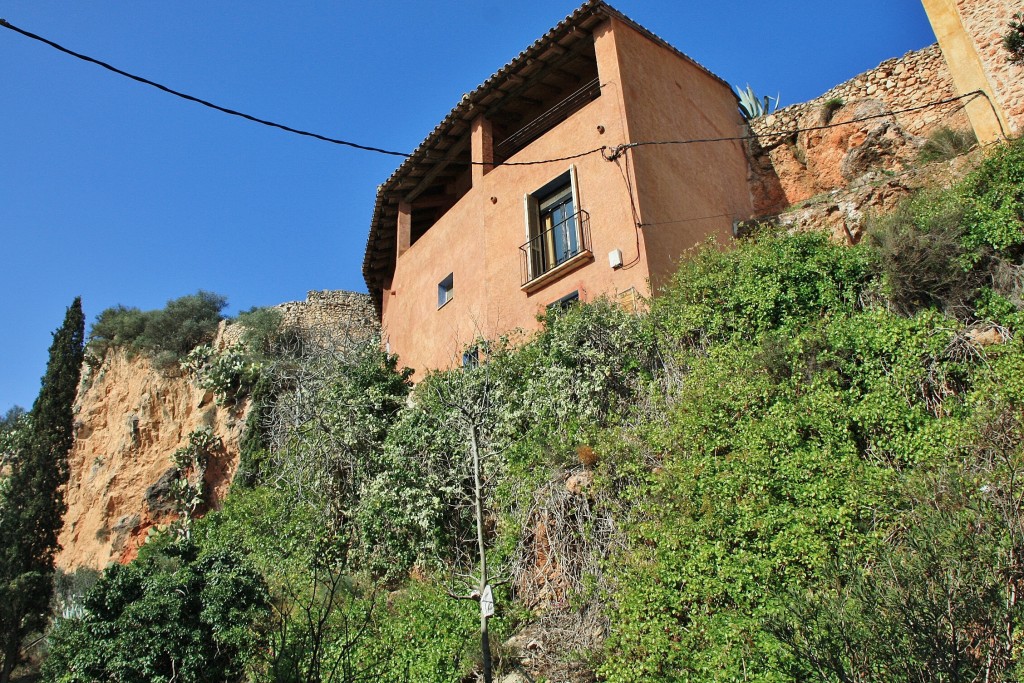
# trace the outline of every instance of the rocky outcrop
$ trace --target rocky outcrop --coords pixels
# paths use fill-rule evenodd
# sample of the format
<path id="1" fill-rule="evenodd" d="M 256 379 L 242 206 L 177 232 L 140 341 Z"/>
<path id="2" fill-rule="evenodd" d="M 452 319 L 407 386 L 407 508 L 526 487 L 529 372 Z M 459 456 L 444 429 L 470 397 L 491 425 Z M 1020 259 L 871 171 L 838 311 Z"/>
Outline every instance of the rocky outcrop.
<path id="1" fill-rule="evenodd" d="M 69 457 L 71 473 L 66 496 L 68 508 L 59 541 L 62 547 L 56 565 L 65 571 L 81 567 L 102 568 L 111 561 L 126 562 L 134 558 L 152 526 L 171 522 L 176 516 L 167 494 L 174 472 L 170 455 L 187 443 L 190 432 L 206 426 L 220 439 L 222 447 L 213 457 L 204 475 L 208 504 L 216 507 L 226 494 L 237 463 L 238 445 L 244 423 L 245 404 L 230 408 L 217 406 L 209 392 L 199 389 L 177 371 L 156 371 L 146 356 L 129 357 L 123 350 L 110 350 L 98 368 L 86 366 L 77 401 L 75 442 Z"/>
<path id="2" fill-rule="evenodd" d="M 846 186 L 818 194 L 791 207 L 777 216 L 776 220 L 783 226 L 792 230 L 821 230 L 827 232 L 839 243 L 854 244 L 860 241 L 872 217 L 888 213 L 894 210 L 900 202 L 922 187 L 947 187 L 963 177 L 977 163 L 982 152 L 976 151 L 948 161 L 941 161 L 926 165 L 909 167 L 900 172 L 876 170 L 867 171 Z"/>
<path id="3" fill-rule="evenodd" d="M 111 350 L 97 367 L 85 366 L 76 404 L 76 430 L 74 446 L 69 456 L 70 478 L 65 497 L 68 507 L 59 541 L 62 547 L 56 565 L 67 572 L 80 567 L 102 568 L 111 562 L 131 562 L 153 527 L 171 522 L 177 514 L 168 494 L 178 474 L 171 459 L 174 452 L 188 443 L 190 433 L 207 427 L 219 442 L 203 472 L 207 507 L 217 507 L 227 494 L 238 463 L 239 446 L 248 403 L 219 407 L 210 393 L 197 387 L 176 368 L 157 370 L 145 355 L 130 357 L 122 350 Z M 369 295 L 349 292 L 309 292 L 306 301 L 279 304 L 282 325 L 320 343 L 339 343 L 368 338 L 379 329 Z M 241 340 L 240 326 L 222 323 L 214 347 L 222 349 Z"/>

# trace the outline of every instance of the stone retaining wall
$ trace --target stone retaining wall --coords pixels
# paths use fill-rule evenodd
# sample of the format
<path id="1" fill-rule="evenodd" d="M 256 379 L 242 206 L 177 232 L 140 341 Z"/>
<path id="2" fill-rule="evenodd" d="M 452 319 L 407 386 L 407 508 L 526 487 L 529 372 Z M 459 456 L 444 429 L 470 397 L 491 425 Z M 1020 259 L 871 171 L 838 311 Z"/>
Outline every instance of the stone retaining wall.
<path id="1" fill-rule="evenodd" d="M 813 100 L 789 106 L 750 122 L 750 128 L 757 138 L 749 149 L 752 172 L 751 193 L 755 196 L 758 215 L 770 215 L 816 195 L 846 187 L 867 173 L 897 174 L 914 165 L 920 148 L 929 134 L 941 127 L 957 130 L 972 130 L 962 100 L 926 106 L 956 97 L 953 81 L 940 47 L 936 44 L 881 63 L 878 67 L 836 86 Z"/>
<path id="2" fill-rule="evenodd" d="M 752 131 L 760 137 L 762 146 L 768 148 L 780 142 L 780 134 L 798 129 L 809 114 L 824 107 L 827 103 L 841 101 L 847 103 L 861 99 L 873 99 L 881 101 L 891 110 L 898 111 L 954 97 L 955 93 L 951 76 L 938 45 L 933 45 L 881 63 L 878 67 L 836 86 L 814 100 L 789 106 L 750 122 Z M 917 110 L 896 115 L 896 121 L 905 130 L 915 135 L 924 136 L 940 125 L 960 130 L 970 126 L 959 102 Z"/>
<path id="3" fill-rule="evenodd" d="M 282 328 L 299 331 L 304 338 L 328 344 L 365 339 L 379 333 L 379 322 L 369 294 L 338 290 L 308 291 L 306 301 L 280 303 L 272 308 L 281 313 Z M 240 342 L 243 331 L 242 326 L 223 322 L 219 331 L 217 346 L 223 348 Z"/>

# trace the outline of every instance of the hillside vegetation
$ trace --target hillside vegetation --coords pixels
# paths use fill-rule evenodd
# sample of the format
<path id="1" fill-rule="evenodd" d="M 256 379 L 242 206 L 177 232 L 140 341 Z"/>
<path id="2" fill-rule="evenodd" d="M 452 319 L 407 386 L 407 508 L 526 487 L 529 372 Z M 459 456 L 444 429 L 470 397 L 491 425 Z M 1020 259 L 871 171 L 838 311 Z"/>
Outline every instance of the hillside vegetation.
<path id="1" fill-rule="evenodd" d="M 547 680 L 666 681 L 1018 681 L 1023 673 L 1021 591 L 1024 587 L 1024 316 L 1022 308 L 1024 237 L 1024 143 L 998 150 L 955 189 L 927 191 L 893 215 L 875 220 L 869 238 L 857 247 L 839 247 L 818 233 L 781 234 L 765 228 L 726 251 L 711 243 L 695 251 L 647 314 L 633 315 L 604 300 L 547 313 L 542 331 L 529 340 L 478 340 L 476 367 L 434 373 L 412 388 L 398 360 L 369 342 L 328 349 L 278 330 L 220 354 L 193 354 L 192 373 L 228 394 L 247 393 L 252 402 L 240 474 L 223 509 L 195 521 L 188 517 L 153 537 L 134 564 L 107 570 L 92 589 L 65 608 L 49 635 L 48 681 L 469 681 L 482 668 L 478 602 L 464 599 L 478 582 L 482 541 L 497 604 L 489 635 L 496 677 L 522 670 Z M 180 456 L 184 486 L 204 455 L 199 446 Z"/>

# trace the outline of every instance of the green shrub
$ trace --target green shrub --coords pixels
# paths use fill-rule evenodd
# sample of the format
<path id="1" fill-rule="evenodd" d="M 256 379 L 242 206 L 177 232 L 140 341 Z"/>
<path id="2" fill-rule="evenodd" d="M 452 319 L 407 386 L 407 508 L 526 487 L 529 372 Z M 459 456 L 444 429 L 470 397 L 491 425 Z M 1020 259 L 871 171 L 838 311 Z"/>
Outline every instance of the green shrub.
<path id="1" fill-rule="evenodd" d="M 1024 63 L 1024 12 L 1019 12 L 1014 15 L 1009 23 L 1007 33 L 1003 36 L 1002 45 L 1008 54 L 1007 61 L 1018 65 Z"/>
<path id="2" fill-rule="evenodd" d="M 842 553 L 867 553 L 880 542 L 879 531 L 895 513 L 893 499 L 899 471 L 945 458 L 955 444 L 961 422 L 939 417 L 957 413 L 970 386 L 969 373 L 982 365 L 965 364 L 945 354 L 953 338 L 950 319 L 932 314 L 909 320 L 880 310 L 826 318 L 780 337 L 762 337 L 777 348 L 770 352 L 775 372 L 763 367 L 764 345 L 720 343 L 692 363 L 664 427 L 646 436 L 654 452 L 663 454 L 651 482 L 628 492 L 635 520 L 627 525 L 630 550 L 614 558 L 613 626 L 601 672 L 609 681 L 740 680 L 789 680 L 778 674 L 791 664 L 790 655 L 767 626 L 786 606 L 789 593 L 826 582 L 826 570 Z"/>
<path id="3" fill-rule="evenodd" d="M 973 131 L 969 129 L 953 129 L 946 127 L 939 127 L 930 134 L 918 154 L 918 160 L 923 163 L 927 163 L 950 160 L 971 150 L 977 146 L 977 139 Z"/>
<path id="4" fill-rule="evenodd" d="M 0 418 L 0 434 L 4 433 L 17 428 L 22 425 L 27 418 L 27 411 L 20 406 L 14 405 Z"/>
<path id="5" fill-rule="evenodd" d="M 199 387 L 213 392 L 218 405 L 236 405 L 247 396 L 260 378 L 262 365 L 253 359 L 243 346 L 237 345 L 216 352 L 209 345 L 203 344 L 193 349 L 181 362 L 181 366 L 193 379 Z"/>
<path id="6" fill-rule="evenodd" d="M 144 683 L 159 680 L 173 680 L 187 683 L 214 682 L 239 679 L 258 651 L 261 640 L 256 626 L 266 618 L 270 609 L 265 584 L 247 563 L 228 550 L 201 554 L 195 546 L 184 544 L 154 549 L 128 566 L 112 565 L 84 598 L 82 616 L 58 620 L 50 636 L 50 654 L 43 667 L 45 681 L 72 683 L 108 680 Z"/>
<path id="7" fill-rule="evenodd" d="M 951 189 L 922 191 L 888 215 L 873 219 L 868 230 L 868 240 L 882 280 L 884 294 L 897 310 L 906 313 L 929 307 L 937 307 L 962 319 L 974 319 L 979 296 L 990 290 L 1012 301 L 1020 302 L 1023 285 L 1019 273 L 1024 250 L 1024 142 L 1015 141 L 998 148 L 961 182 Z"/>
<path id="8" fill-rule="evenodd" d="M 270 446 L 265 427 L 273 420 L 273 387 L 267 373 L 261 373 L 250 391 L 250 405 L 239 446 L 239 464 L 232 485 L 244 488 L 253 488 L 263 481 L 270 459 Z"/>
<path id="9" fill-rule="evenodd" d="M 966 207 L 959 193 L 951 191 L 929 191 L 923 192 L 904 202 L 892 213 L 874 218 L 869 222 L 867 241 L 882 280 L 883 292 L 895 309 L 905 314 L 910 314 L 922 308 L 931 307 L 958 313 L 963 316 L 981 283 L 979 276 L 971 272 L 964 265 L 969 259 L 969 250 L 964 244 Z"/>
<path id="10" fill-rule="evenodd" d="M 108 348 L 123 348 L 131 350 L 137 339 L 143 335 L 146 326 L 147 314 L 136 308 L 130 308 L 120 305 L 106 309 L 100 313 L 90 328 L 89 341 L 90 351 L 101 357 Z"/>
<path id="11" fill-rule="evenodd" d="M 966 208 L 964 219 L 965 231 L 964 244 L 971 255 L 970 265 L 984 265 L 984 260 L 991 254 L 1018 264 L 1024 252 L 1024 139 L 1018 139 L 997 148 L 959 187 L 965 198 Z"/>
<path id="12" fill-rule="evenodd" d="M 243 327 L 242 342 L 250 351 L 258 356 L 270 356 L 277 355 L 294 345 L 295 333 L 284 328 L 281 312 L 277 309 L 265 307 L 255 307 L 239 314 L 236 323 Z"/>
<path id="13" fill-rule="evenodd" d="M 826 124 L 830 123 L 836 112 L 845 105 L 845 100 L 840 97 L 834 97 L 824 102 L 822 106 L 824 120 Z"/>
<path id="14" fill-rule="evenodd" d="M 698 347 L 735 338 L 754 339 L 766 331 L 794 326 L 827 314 L 836 314 L 854 309 L 871 276 L 867 254 L 859 247 L 850 248 L 831 243 L 825 234 L 814 232 L 791 235 L 763 232 L 743 243 L 741 248 L 725 251 L 709 242 L 688 256 L 662 297 L 655 301 L 653 311 L 658 329 L 675 346 Z"/>
<path id="15" fill-rule="evenodd" d="M 123 348 L 131 354 L 144 353 L 157 359 L 160 366 L 166 368 L 178 361 L 199 344 L 212 340 L 222 316 L 221 312 L 227 304 L 226 297 L 201 290 L 195 294 L 168 301 L 166 308 L 149 311 L 144 311 L 119 305 L 102 311 L 90 329 L 89 341 L 90 351 L 101 357 L 111 348 Z"/>

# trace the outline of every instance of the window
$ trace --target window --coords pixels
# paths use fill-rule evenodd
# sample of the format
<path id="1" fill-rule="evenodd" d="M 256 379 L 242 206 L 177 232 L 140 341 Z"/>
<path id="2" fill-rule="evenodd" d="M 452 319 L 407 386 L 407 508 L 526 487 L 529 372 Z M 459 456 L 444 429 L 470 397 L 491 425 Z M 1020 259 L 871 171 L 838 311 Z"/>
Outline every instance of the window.
<path id="1" fill-rule="evenodd" d="M 438 285 L 438 309 L 440 309 L 453 299 L 453 273 L 449 273 Z"/>
<path id="2" fill-rule="evenodd" d="M 547 309 L 552 310 L 564 310 L 568 308 L 579 301 L 579 291 L 576 290 L 547 305 Z"/>
<path id="3" fill-rule="evenodd" d="M 463 352 L 462 359 L 462 366 L 466 368 L 474 368 L 479 366 L 480 362 L 480 351 L 479 346 L 473 346 L 468 348 Z"/>
<path id="4" fill-rule="evenodd" d="M 528 228 L 528 242 L 521 248 L 524 254 L 524 284 L 550 271 L 590 248 L 586 241 L 586 212 L 579 210 L 574 167 L 533 193 L 526 196 L 526 217 Z"/>

